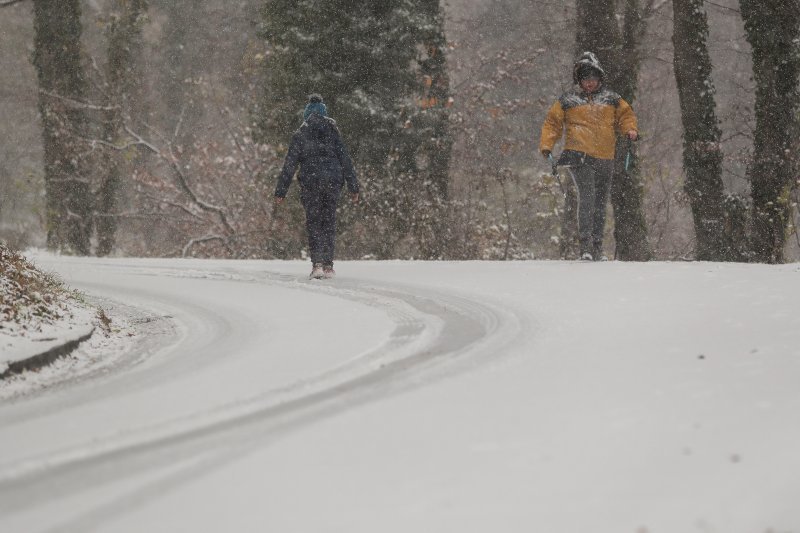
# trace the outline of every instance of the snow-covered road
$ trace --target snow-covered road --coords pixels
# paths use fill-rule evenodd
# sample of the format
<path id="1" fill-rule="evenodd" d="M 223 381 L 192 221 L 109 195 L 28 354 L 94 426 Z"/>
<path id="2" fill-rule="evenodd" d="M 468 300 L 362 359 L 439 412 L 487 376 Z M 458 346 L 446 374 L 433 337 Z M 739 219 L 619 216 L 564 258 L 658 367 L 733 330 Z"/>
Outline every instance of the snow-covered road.
<path id="1" fill-rule="evenodd" d="M 800 315 L 794 310 L 800 284 L 799 265 L 648 264 L 342 262 L 336 281 L 306 281 L 306 263 L 169 260 L 90 260 L 35 256 L 43 268 L 55 270 L 71 285 L 101 299 L 122 318 L 139 325 L 136 338 L 101 371 L 86 373 L 50 390 L 0 404 L 0 531 L 205 531 L 356 532 L 457 531 L 550 532 L 800 532 L 800 422 Z"/>

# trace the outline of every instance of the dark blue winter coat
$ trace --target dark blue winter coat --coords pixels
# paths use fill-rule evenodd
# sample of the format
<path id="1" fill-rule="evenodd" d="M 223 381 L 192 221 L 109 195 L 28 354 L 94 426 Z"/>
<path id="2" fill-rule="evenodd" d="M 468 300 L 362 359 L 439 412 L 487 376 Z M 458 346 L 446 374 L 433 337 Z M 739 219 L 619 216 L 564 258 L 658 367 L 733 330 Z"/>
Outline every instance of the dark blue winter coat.
<path id="1" fill-rule="evenodd" d="M 341 188 L 346 181 L 350 193 L 359 193 L 359 185 L 352 162 L 334 120 L 313 112 L 293 136 L 275 192 L 276 197 L 285 197 L 298 164 L 300 165 L 299 180 L 303 188 L 328 187 L 332 186 Z"/>

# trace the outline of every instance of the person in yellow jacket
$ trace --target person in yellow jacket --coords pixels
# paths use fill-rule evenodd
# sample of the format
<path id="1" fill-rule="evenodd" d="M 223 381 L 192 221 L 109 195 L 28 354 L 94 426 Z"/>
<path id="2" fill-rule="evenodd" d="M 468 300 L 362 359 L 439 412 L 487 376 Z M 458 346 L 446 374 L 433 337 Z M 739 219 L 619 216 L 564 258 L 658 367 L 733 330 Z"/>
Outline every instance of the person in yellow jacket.
<path id="1" fill-rule="evenodd" d="M 565 134 L 564 148 L 556 166 L 572 178 L 578 192 L 578 229 L 580 258 L 586 260 L 601 259 L 606 206 L 614 165 L 615 148 L 617 136 L 626 136 L 634 142 L 638 137 L 637 119 L 630 105 L 616 93 L 604 87 L 605 73 L 597 57 L 592 52 L 584 52 L 574 64 L 573 73 L 574 89 L 562 95 L 549 110 L 542 127 L 539 149 L 544 157 L 550 158 L 554 145 Z"/>

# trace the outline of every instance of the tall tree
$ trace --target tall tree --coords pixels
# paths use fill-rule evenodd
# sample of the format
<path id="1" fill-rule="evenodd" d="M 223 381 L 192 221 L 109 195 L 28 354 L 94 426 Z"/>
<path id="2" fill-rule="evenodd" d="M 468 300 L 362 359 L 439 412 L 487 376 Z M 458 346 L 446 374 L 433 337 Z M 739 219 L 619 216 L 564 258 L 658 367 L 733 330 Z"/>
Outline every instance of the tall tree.
<path id="1" fill-rule="evenodd" d="M 393 257 L 401 241 L 412 234 L 428 191 L 436 191 L 436 196 L 447 193 L 442 171 L 449 148 L 446 131 L 442 118 L 447 99 L 447 84 L 442 67 L 443 40 L 434 31 L 442 26 L 437 3 L 414 0 L 388 0 L 380 3 L 367 0 L 333 0 L 322 2 L 307 0 L 265 0 L 262 32 L 268 43 L 267 80 L 264 96 L 259 107 L 260 129 L 267 139 L 283 143 L 301 121 L 299 114 L 309 93 L 316 92 L 322 94 L 332 116 L 337 120 L 364 183 L 365 196 L 361 212 L 343 211 L 340 221 L 345 230 L 339 243 L 347 255 L 349 248 L 381 258 Z M 436 105 L 420 105 L 422 71 L 426 70 L 431 82 L 426 102 L 436 99 Z M 428 169 L 421 169 L 419 158 L 431 144 L 439 144 L 443 150 L 427 160 Z M 359 225 L 359 232 L 346 231 Z M 356 216 L 364 216 L 357 225 Z"/>
<path id="2" fill-rule="evenodd" d="M 721 134 L 716 114 L 715 89 L 712 79 L 712 66 L 706 43 L 709 31 L 706 14 L 703 8 L 704 0 L 673 0 L 674 28 L 673 38 L 674 56 L 674 67 L 681 108 L 684 147 L 683 161 L 686 178 L 685 189 L 691 204 L 697 243 L 696 259 L 717 261 L 733 259 L 724 229 L 722 165 L 723 159 L 720 142 Z"/>
<path id="3" fill-rule="evenodd" d="M 412 124 L 417 134 L 414 143 L 419 145 L 418 150 L 424 168 L 420 169 L 423 194 L 421 200 L 424 204 L 417 212 L 415 228 L 421 259 L 436 259 L 445 256 L 452 241 L 449 231 L 450 225 L 446 222 L 449 196 L 449 172 L 453 141 L 450 130 L 450 111 L 451 99 L 446 50 L 447 46 L 444 28 L 444 16 L 440 0 L 417 0 L 419 12 L 423 19 L 421 30 L 422 46 L 418 55 L 419 73 L 423 82 L 417 115 Z"/>
<path id="4" fill-rule="evenodd" d="M 81 136 L 86 125 L 83 101 L 88 88 L 81 61 L 81 10 L 79 0 L 34 0 L 34 26 L 35 32 L 33 61 L 37 72 L 39 88 L 39 109 L 42 116 L 47 220 L 47 247 L 88 256 L 90 251 L 90 237 L 92 203 L 89 180 L 82 161 Z"/>
<path id="5" fill-rule="evenodd" d="M 800 89 L 797 84 L 800 73 L 800 0 L 739 0 L 747 38 L 752 48 L 753 70 L 756 88 L 754 156 L 748 172 L 751 185 L 753 230 L 751 241 L 755 260 L 770 263 L 783 262 L 787 227 L 789 219 L 790 194 L 797 155 L 792 152 L 798 133 L 797 111 L 800 104 Z"/>
<path id="6" fill-rule="evenodd" d="M 207 60 L 209 43 L 202 32 L 203 27 L 197 23 L 198 18 L 210 16 L 206 11 L 209 3 L 201 0 L 169 0 L 163 2 L 162 8 L 166 17 L 161 45 L 164 63 L 160 83 L 163 88 L 162 96 L 165 107 L 160 126 L 172 133 L 177 144 L 190 145 L 194 139 L 195 128 L 201 123 L 205 111 L 199 86 L 196 82 L 203 70 L 202 65 Z"/>
<path id="7" fill-rule="evenodd" d="M 615 0 L 577 0 L 577 30 L 576 41 L 578 52 L 587 51 L 595 52 L 607 72 L 606 85 L 616 91 L 631 104 L 635 100 L 639 67 L 639 48 L 645 28 L 640 0 L 625 0 L 622 30 L 617 21 Z M 626 139 L 618 139 L 617 146 L 614 178 L 612 182 L 611 198 L 615 221 L 614 232 L 617 258 L 623 260 L 641 261 L 650 259 L 651 253 L 647 239 L 647 229 L 644 214 L 643 187 L 635 157 L 635 149 Z M 652 9 L 653 0 L 647 0 L 646 10 Z"/>
<path id="8" fill-rule="evenodd" d="M 116 0 L 107 31 L 108 35 L 108 58 L 106 73 L 110 105 L 105 112 L 103 128 L 103 137 L 108 143 L 117 144 L 125 135 L 123 126 L 125 115 L 130 113 L 130 100 L 140 76 L 137 71 L 138 59 L 142 47 L 141 36 L 142 25 L 147 8 L 147 0 Z M 106 173 L 102 180 L 96 203 L 96 228 L 98 240 L 96 252 L 98 256 L 108 255 L 114 246 L 117 227 L 117 202 L 122 176 L 127 160 L 126 154 L 115 151 L 107 150 L 105 154 L 103 169 Z"/>
<path id="9" fill-rule="evenodd" d="M 447 46 L 444 28 L 444 14 L 439 0 L 418 0 L 420 13 L 424 18 L 422 33 L 423 52 L 420 53 L 419 66 L 423 82 L 421 102 L 420 125 L 425 128 L 424 135 L 429 135 L 433 142 L 424 145 L 424 152 L 428 158 L 429 175 L 432 182 L 435 196 L 442 199 L 447 199 L 449 195 L 449 164 L 452 148 L 452 140 L 449 129 L 449 108 L 451 103 L 450 82 L 447 67 L 446 50 Z"/>

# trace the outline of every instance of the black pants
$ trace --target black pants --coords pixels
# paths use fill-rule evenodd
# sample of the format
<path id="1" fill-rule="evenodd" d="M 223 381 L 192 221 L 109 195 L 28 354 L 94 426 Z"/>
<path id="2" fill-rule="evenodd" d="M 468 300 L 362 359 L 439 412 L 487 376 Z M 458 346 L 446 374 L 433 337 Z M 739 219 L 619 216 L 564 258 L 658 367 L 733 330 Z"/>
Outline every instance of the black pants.
<path id="1" fill-rule="evenodd" d="M 567 167 L 578 192 L 577 205 L 578 230 L 580 254 L 591 253 L 597 258 L 602 252 L 602 246 L 604 233 L 606 208 L 612 177 L 614 165 L 614 161 L 599 159 L 575 152 L 568 154 L 566 150 L 558 164 Z"/>
<path id="2" fill-rule="evenodd" d="M 306 213 L 306 226 L 309 243 L 310 256 L 312 263 L 333 264 L 336 229 L 336 211 L 342 187 L 327 183 L 319 183 L 312 187 L 304 187 L 301 191 L 301 201 Z"/>

